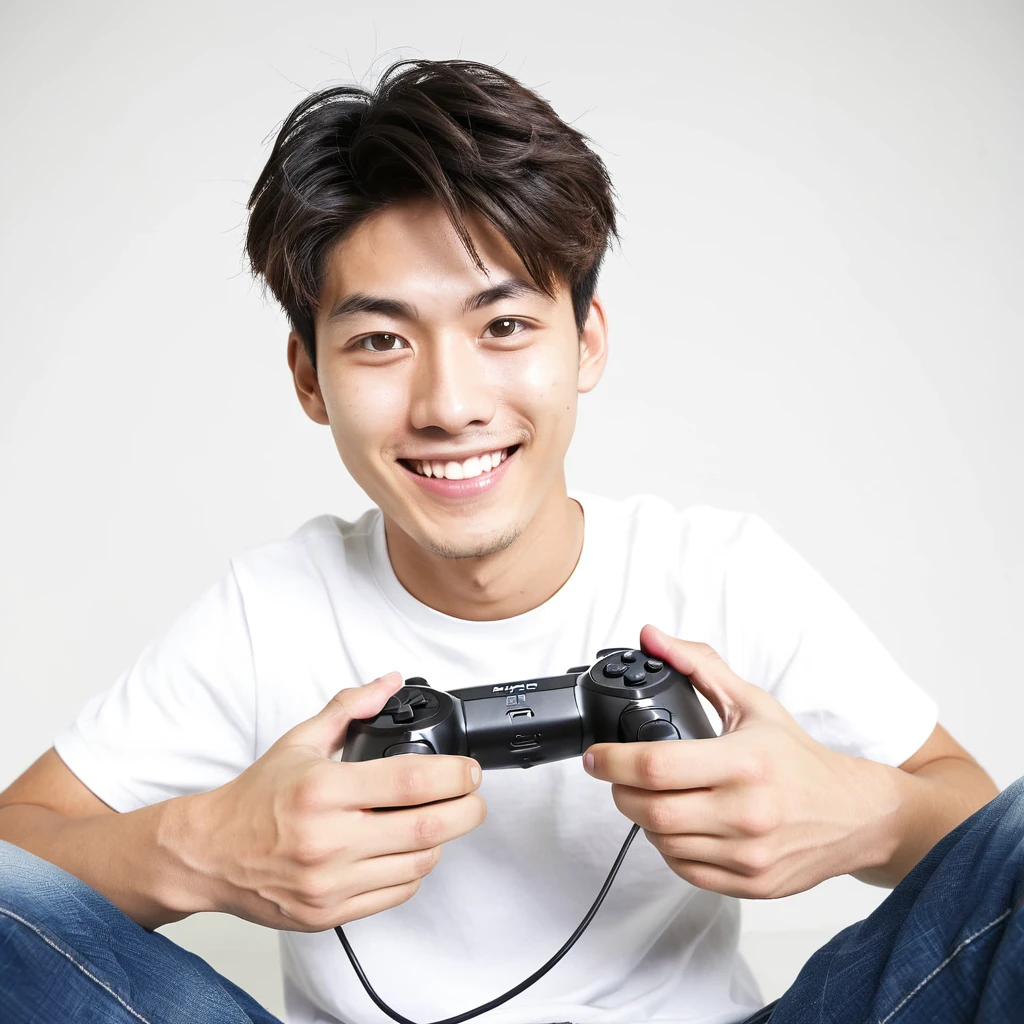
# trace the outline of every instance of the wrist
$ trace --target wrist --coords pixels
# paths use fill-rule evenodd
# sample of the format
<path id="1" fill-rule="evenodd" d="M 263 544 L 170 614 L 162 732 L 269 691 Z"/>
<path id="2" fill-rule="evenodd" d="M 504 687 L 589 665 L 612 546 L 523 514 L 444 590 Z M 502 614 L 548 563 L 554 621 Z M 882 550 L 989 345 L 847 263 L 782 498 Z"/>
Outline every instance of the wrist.
<path id="1" fill-rule="evenodd" d="M 852 758 L 855 778 L 850 790 L 853 800 L 852 818 L 854 825 L 848 837 L 846 860 L 842 873 L 869 876 L 889 863 L 899 846 L 903 815 L 904 797 L 899 787 L 898 770 L 865 758 Z"/>
<path id="2" fill-rule="evenodd" d="M 194 794 L 171 799 L 153 807 L 157 814 L 155 839 L 161 865 L 159 887 L 159 899 L 169 910 L 183 917 L 193 913 L 218 910 L 214 895 L 214 877 L 208 854 L 210 831 L 206 824 L 208 820 L 207 794 Z"/>

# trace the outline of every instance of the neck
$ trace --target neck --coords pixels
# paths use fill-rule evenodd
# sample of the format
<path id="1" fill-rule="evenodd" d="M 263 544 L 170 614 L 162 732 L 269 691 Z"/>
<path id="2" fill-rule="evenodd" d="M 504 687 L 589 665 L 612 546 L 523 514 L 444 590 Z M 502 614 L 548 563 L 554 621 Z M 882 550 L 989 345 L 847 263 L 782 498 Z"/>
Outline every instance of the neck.
<path id="1" fill-rule="evenodd" d="M 576 501 L 568 497 L 563 489 L 544 504 L 513 544 L 503 550 L 481 557 L 455 559 L 442 557 L 419 546 L 385 516 L 388 552 L 395 574 L 405 589 L 419 601 L 443 613 L 466 620 L 487 621 L 509 618 L 537 607 L 559 590 L 573 573 L 582 549 L 584 529 L 583 510 Z"/>

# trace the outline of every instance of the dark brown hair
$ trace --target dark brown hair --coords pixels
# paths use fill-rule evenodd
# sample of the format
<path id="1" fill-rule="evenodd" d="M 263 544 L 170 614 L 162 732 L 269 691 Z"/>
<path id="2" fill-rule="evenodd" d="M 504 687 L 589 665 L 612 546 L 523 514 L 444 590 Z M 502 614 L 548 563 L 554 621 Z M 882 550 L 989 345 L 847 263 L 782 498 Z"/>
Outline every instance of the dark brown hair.
<path id="1" fill-rule="evenodd" d="M 343 235 L 372 213 L 403 199 L 426 196 L 440 203 L 477 266 L 484 269 L 461 215 L 476 209 L 504 235 L 537 285 L 551 296 L 557 279 L 569 284 L 578 330 L 585 321 L 605 251 L 616 231 L 613 189 L 603 161 L 588 147 L 586 137 L 562 121 L 546 101 L 494 67 L 464 60 L 436 61 L 417 59 L 392 63 L 372 92 L 352 84 L 318 90 L 298 104 L 283 123 L 270 156 L 250 196 L 246 249 L 254 275 L 261 275 L 283 307 L 315 366 L 314 316 L 319 300 L 327 255 Z"/>

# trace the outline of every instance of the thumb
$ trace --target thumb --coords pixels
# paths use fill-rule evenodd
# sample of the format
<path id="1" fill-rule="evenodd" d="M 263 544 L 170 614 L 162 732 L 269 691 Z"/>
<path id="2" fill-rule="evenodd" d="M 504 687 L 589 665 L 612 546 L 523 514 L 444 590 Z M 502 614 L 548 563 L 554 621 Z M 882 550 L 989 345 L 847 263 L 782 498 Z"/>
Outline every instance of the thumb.
<path id="1" fill-rule="evenodd" d="M 404 683 L 400 672 L 394 671 L 363 685 L 343 689 L 336 694 L 321 711 L 309 719 L 295 726 L 281 737 L 277 744 L 284 746 L 303 746 L 315 748 L 319 754 L 329 757 L 342 747 L 349 724 L 354 719 L 374 718 L 379 713 L 389 698 L 399 690 Z"/>
<path id="2" fill-rule="evenodd" d="M 781 708 L 770 694 L 737 676 L 720 656 L 707 644 L 686 641 L 670 636 L 649 623 L 641 630 L 640 645 L 645 652 L 662 660 L 689 678 L 696 689 L 712 704 L 723 723 L 723 733 L 734 731 L 742 721 L 755 717 L 774 717 L 774 708 Z"/>

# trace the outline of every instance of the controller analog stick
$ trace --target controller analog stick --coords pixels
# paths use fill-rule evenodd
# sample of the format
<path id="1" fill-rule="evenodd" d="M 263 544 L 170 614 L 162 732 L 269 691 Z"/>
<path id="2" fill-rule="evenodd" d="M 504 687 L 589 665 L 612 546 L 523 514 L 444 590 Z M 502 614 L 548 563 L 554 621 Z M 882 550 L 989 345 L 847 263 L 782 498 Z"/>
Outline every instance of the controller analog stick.
<path id="1" fill-rule="evenodd" d="M 433 748 L 427 741 L 414 741 L 395 744 L 387 748 L 382 756 L 387 757 L 402 754 L 431 754 L 435 753 Z"/>

